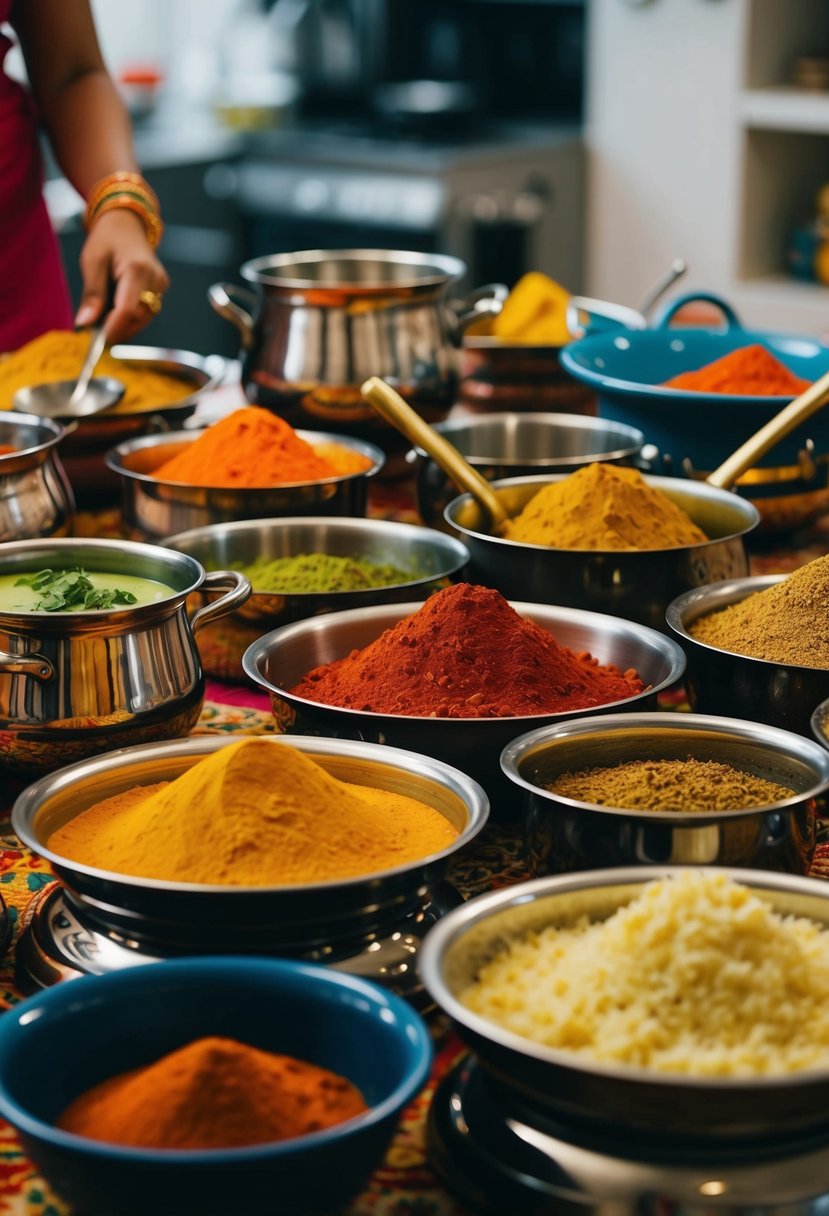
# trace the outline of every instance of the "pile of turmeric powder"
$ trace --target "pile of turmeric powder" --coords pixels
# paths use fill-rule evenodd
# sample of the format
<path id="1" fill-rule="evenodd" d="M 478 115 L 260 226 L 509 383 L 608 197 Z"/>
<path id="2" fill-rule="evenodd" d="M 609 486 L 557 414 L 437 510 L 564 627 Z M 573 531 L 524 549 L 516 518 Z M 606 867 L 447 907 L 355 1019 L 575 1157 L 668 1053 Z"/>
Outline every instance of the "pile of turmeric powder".
<path id="1" fill-rule="evenodd" d="M 221 488 L 266 488 L 279 485 L 313 482 L 365 471 L 372 462 L 361 453 L 330 443 L 313 446 L 299 436 L 287 422 L 262 407 L 247 406 L 234 411 L 202 432 L 192 443 L 185 444 L 178 452 L 154 470 L 152 475 L 159 480 L 195 486 Z"/>
<path id="2" fill-rule="evenodd" d="M 148 1066 L 115 1076 L 82 1094 L 60 1115 L 59 1128 L 98 1141 L 142 1148 L 197 1150 L 233 1148 L 284 1140 L 326 1129 L 364 1112 L 368 1108 L 358 1089 L 343 1076 L 292 1057 L 266 1052 L 231 1039 L 210 1036 L 188 1044 Z"/>
<path id="3" fill-rule="evenodd" d="M 567 325 L 567 308 L 571 297 L 569 292 L 549 277 L 539 272 L 528 272 L 519 279 L 507 297 L 499 314 L 494 318 L 491 328 L 492 335 L 506 342 L 537 345 L 561 346 L 570 341 L 572 336 Z"/>
<path id="4" fill-rule="evenodd" d="M 536 493 L 519 515 L 504 525 L 503 534 L 509 540 L 560 548 L 594 550 L 655 550 L 704 543 L 709 539 L 684 511 L 665 494 L 648 484 L 637 469 L 594 462 L 559 481 L 551 482 Z"/>
<path id="5" fill-rule="evenodd" d="M 9 410 L 13 409 L 13 396 L 18 389 L 36 384 L 77 379 L 89 346 L 89 332 L 52 330 L 37 337 L 0 362 L 0 409 Z M 120 402 L 109 410 L 107 414 L 127 414 L 171 406 L 191 395 L 199 386 L 196 380 L 166 373 L 129 361 L 116 359 L 106 351 L 96 367 L 95 376 L 115 377 L 125 385 L 126 392 Z"/>
<path id="6" fill-rule="evenodd" d="M 437 853 L 452 843 L 458 832 L 438 810 L 400 793 L 342 782 L 296 748 L 280 741 L 252 738 L 221 747 L 173 781 L 134 787 L 93 805 L 50 835 L 48 846 L 52 851 L 86 866 L 132 876 L 189 883 L 252 886 L 272 886 L 333 881 L 393 868 Z"/>

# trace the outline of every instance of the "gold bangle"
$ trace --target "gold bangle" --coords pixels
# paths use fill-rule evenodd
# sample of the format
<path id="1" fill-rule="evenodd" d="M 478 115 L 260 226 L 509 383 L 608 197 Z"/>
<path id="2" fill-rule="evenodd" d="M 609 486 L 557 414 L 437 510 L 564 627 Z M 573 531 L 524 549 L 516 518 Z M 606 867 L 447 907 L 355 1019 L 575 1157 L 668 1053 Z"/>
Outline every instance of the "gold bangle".
<path id="1" fill-rule="evenodd" d="M 130 198 L 142 206 L 151 214 L 159 218 L 157 209 L 153 206 L 151 201 L 145 193 L 135 186 L 120 188 L 114 188 L 105 194 L 91 206 L 87 208 L 88 214 L 87 229 L 93 225 L 98 214 L 107 202 L 117 198 Z"/>
<path id="2" fill-rule="evenodd" d="M 160 205 L 157 196 L 141 174 L 129 171 L 117 171 L 105 177 L 94 184 L 89 193 L 87 200 L 87 213 L 91 213 L 102 199 L 104 195 L 115 189 L 122 189 L 125 185 L 139 188 L 145 193 L 151 206 L 156 213 L 160 215 Z"/>
<path id="3" fill-rule="evenodd" d="M 143 203 L 133 197 L 121 194 L 106 197 L 98 206 L 94 214 L 95 221 L 108 211 L 118 209 L 128 209 L 138 216 L 144 224 L 149 245 L 152 249 L 156 249 L 160 242 L 163 234 L 164 228 L 162 221 Z"/>

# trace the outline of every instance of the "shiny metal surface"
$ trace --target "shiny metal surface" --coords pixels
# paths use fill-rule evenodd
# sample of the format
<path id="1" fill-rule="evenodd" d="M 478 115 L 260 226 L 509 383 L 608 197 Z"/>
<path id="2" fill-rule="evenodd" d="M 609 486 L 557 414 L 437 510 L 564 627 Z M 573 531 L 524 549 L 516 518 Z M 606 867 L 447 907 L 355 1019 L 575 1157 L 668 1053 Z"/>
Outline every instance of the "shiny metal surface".
<path id="1" fill-rule="evenodd" d="M 623 868 L 539 879 L 478 897 L 448 914 L 428 935 L 420 955 L 421 976 L 426 987 L 501 1090 L 526 1108 L 589 1132 L 599 1126 L 614 1125 L 618 1134 L 645 1138 L 649 1152 L 665 1153 L 667 1145 L 706 1145 L 720 1152 L 731 1143 L 777 1144 L 785 1136 L 804 1135 L 822 1128 L 822 1143 L 826 1144 L 829 1102 L 829 1068 L 750 1078 L 695 1077 L 592 1062 L 578 1055 L 531 1042 L 470 1011 L 458 998 L 483 964 L 513 939 L 547 926 L 568 924 L 581 915 L 600 921 L 635 898 L 649 881 L 682 871 L 668 866 Z M 781 914 L 811 918 L 824 928 L 829 927 L 829 890 L 824 882 L 793 875 L 736 869 L 727 872 Z"/>
<path id="2" fill-rule="evenodd" d="M 795 665 L 779 664 L 728 652 L 698 641 L 689 633 L 689 627 L 699 618 L 741 601 L 750 595 L 767 589 L 784 580 L 785 574 L 743 578 L 701 587 L 677 597 L 667 608 L 666 622 L 686 652 L 687 660 L 686 686 L 691 707 L 701 713 L 715 712 L 731 716 L 748 718 L 809 736 L 811 732 L 811 715 L 815 706 L 829 696 L 829 670 Z"/>
<path id="3" fill-rule="evenodd" d="M 829 779 L 829 753 L 801 736 L 750 721 L 692 714 L 639 713 L 583 719 L 532 731 L 511 742 L 500 756 L 505 775 L 524 793 L 526 810 L 525 831 L 532 876 L 617 866 L 651 864 L 726 865 L 807 874 L 816 846 L 817 818 L 826 814 Z M 686 760 L 689 756 L 704 761 L 719 761 L 794 790 L 793 796 L 773 804 L 742 810 L 711 812 L 645 811 L 608 806 L 569 798 L 543 788 L 562 773 L 608 767 L 636 760 Z"/>
<path id="4" fill-rule="evenodd" d="M 193 633 L 203 624 L 237 607 L 250 593 L 249 583 L 237 572 L 206 573 L 195 560 L 172 550 L 120 541 L 55 539 L 7 543 L 0 554 L 0 574 L 73 566 L 158 579 L 174 590 L 161 602 L 120 609 L 77 612 L 0 612 L 0 762 L 15 768 L 44 771 L 113 747 L 186 734 L 197 720 L 204 694 L 204 677 Z M 228 589 L 203 615 L 189 624 L 184 606 L 188 595 L 204 585 Z"/>
<path id="5" fill-rule="evenodd" d="M 0 456 L 0 542 L 64 535 L 70 530 L 74 508 L 74 498 L 57 450 L 65 432 L 58 423 L 18 412 L 2 411 L 0 415 L 0 445 L 9 445 L 16 450 Z"/>
<path id="6" fill-rule="evenodd" d="M 810 723 L 812 733 L 817 741 L 826 749 L 829 750 L 829 699 L 818 704 L 811 716 Z"/>
<path id="7" fill-rule="evenodd" d="M 168 373 L 183 379 L 193 386 L 193 391 L 178 401 L 141 412 L 126 413 L 110 412 L 77 420 L 76 428 L 68 430 L 61 446 L 61 455 L 78 500 L 86 506 L 117 499 L 119 480 L 104 464 L 104 455 L 112 447 L 129 439 L 178 426 L 194 412 L 203 395 L 219 385 L 227 374 L 228 361 L 217 355 L 203 356 L 193 352 L 169 348 L 125 344 L 112 347 L 110 354 L 132 367 Z"/>
<path id="8" fill-rule="evenodd" d="M 632 464 L 645 439 L 642 433 L 624 425 L 570 414 L 501 412 L 450 420 L 437 424 L 435 428 L 489 481 L 540 474 L 566 473 L 593 462 Z M 413 448 L 410 457 L 415 469 L 418 508 L 424 521 L 430 527 L 445 527 L 444 509 L 458 494 L 456 487 L 423 449 Z"/>
<path id="9" fill-rule="evenodd" d="M 396 923 L 428 902 L 426 897 L 452 857 L 474 839 L 488 818 L 489 807 L 485 792 L 463 772 L 425 756 L 357 742 L 310 738 L 271 740 L 273 746 L 297 746 L 338 779 L 406 794 L 436 808 L 460 833 L 449 847 L 418 862 L 339 882 L 243 887 L 172 882 L 132 877 L 83 866 L 49 850 L 47 842 L 57 828 L 98 801 L 137 784 L 174 779 L 204 757 L 239 740 L 230 736 L 193 738 L 124 749 L 83 761 L 37 781 L 19 796 L 13 810 L 14 830 L 27 845 L 51 863 L 86 927 L 97 925 L 185 952 L 238 948 L 241 939 L 246 951 L 327 949 Z"/>
<path id="10" fill-rule="evenodd" d="M 286 515 L 361 516 L 366 512 L 368 480 L 383 467 L 384 454 L 374 445 L 345 436 L 316 432 L 297 432 L 310 443 L 336 443 L 361 454 L 371 462 L 366 470 L 318 481 L 263 488 L 207 488 L 162 481 L 152 476 L 152 470 L 199 438 L 198 431 L 179 431 L 141 437 L 119 445 L 106 454 L 106 464 L 120 478 L 123 517 L 135 536 L 144 539 L 159 540 L 166 536 L 213 524 Z"/>
<path id="11" fill-rule="evenodd" d="M 388 430 L 361 397 L 360 384 L 373 374 L 389 380 L 416 410 L 431 421 L 445 415 L 454 400 L 457 381 L 454 322 L 444 303 L 448 287 L 465 273 L 466 266 L 456 258 L 405 251 L 366 249 L 304 251 L 254 259 L 242 265 L 241 276 L 256 287 L 258 293 L 218 283 L 208 293 L 213 308 L 240 329 L 243 357 L 242 380 L 248 399 L 279 412 L 293 427 L 357 429 L 368 435 Z"/>
<path id="12" fill-rule="evenodd" d="M 432 530 L 389 521 L 345 518 L 290 517 L 218 524 L 173 535 L 164 540 L 165 546 L 189 554 L 208 569 L 244 566 L 258 558 L 272 559 L 315 553 L 368 560 L 380 564 L 391 564 L 411 573 L 409 580 L 392 586 L 339 592 L 277 594 L 254 591 L 249 600 L 216 628 L 203 630 L 199 638 L 199 648 L 207 674 L 245 682 L 242 654 L 263 633 L 294 621 L 343 609 L 423 598 L 457 578 L 468 561 L 468 552 L 459 541 Z"/>
<path id="13" fill-rule="evenodd" d="M 70 403 L 79 381 L 55 381 L 19 389 L 14 393 L 13 402 L 15 410 L 31 413 L 41 418 L 56 419 L 66 422 L 91 416 L 116 406 L 124 395 L 125 388 L 122 382 L 112 377 L 97 377 L 88 381 L 83 396 L 78 397 L 76 406 Z"/>
<path id="14" fill-rule="evenodd" d="M 535 716 L 473 719 L 396 716 L 336 707 L 303 699 L 289 692 L 309 670 L 344 656 L 372 642 L 384 631 L 422 606 L 413 602 L 338 612 L 288 625 L 257 640 L 244 655 L 243 666 L 250 679 L 270 693 L 274 716 L 281 729 L 291 733 L 320 734 L 342 738 L 359 738 L 413 749 L 460 766 L 483 784 L 492 798 L 505 790 L 514 797 L 514 791 L 501 776 L 498 757 L 505 744 L 530 727 L 601 712 L 595 708 Z M 660 633 L 610 616 L 530 603 L 512 602 L 513 609 L 555 635 L 557 641 L 576 652 L 588 651 L 603 664 L 611 663 L 623 671 L 633 667 L 650 687 L 635 697 L 608 705 L 608 711 L 646 708 L 655 704 L 657 692 L 674 684 L 682 676 L 685 661 L 680 647 Z"/>
<path id="15" fill-rule="evenodd" d="M 480 508 L 468 494 L 455 498 L 444 511 L 447 523 L 459 533 L 470 552 L 470 577 L 496 588 L 509 598 L 529 599 L 613 614 L 663 630 L 665 608 L 681 591 L 746 574 L 749 568 L 743 539 L 757 524 L 759 517 L 756 507 L 731 492 L 679 479 L 647 476 L 645 481 L 681 506 L 711 539 L 707 543 L 661 550 L 623 551 L 566 550 L 511 541 L 491 535 Z M 505 479 L 492 484 L 512 517 L 517 515 L 542 486 L 562 480 L 564 474 Z"/>

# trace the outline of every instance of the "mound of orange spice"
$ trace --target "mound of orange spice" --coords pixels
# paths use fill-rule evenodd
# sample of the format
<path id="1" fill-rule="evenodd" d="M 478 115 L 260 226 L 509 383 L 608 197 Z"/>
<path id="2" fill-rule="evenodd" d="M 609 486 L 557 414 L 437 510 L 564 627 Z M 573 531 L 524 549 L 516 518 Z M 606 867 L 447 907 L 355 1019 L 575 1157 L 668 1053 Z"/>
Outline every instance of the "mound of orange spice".
<path id="1" fill-rule="evenodd" d="M 312 445 L 299 436 L 283 419 L 260 407 L 246 406 L 234 411 L 202 432 L 198 437 L 153 471 L 153 476 L 160 480 L 195 486 L 218 488 L 266 488 L 279 485 L 323 480 L 364 471 L 371 465 L 370 459 L 358 452 L 332 443 Z"/>
<path id="2" fill-rule="evenodd" d="M 665 382 L 664 387 L 702 392 L 752 396 L 798 396 L 812 383 L 797 376 L 761 344 L 752 344 L 740 348 L 698 369 L 682 373 Z"/>
<path id="3" fill-rule="evenodd" d="M 192 1042 L 149 1065 L 106 1080 L 79 1096 L 62 1114 L 57 1125 L 64 1130 L 99 1141 L 135 1147 L 186 1150 L 234 1148 L 289 1139 L 326 1129 L 368 1109 L 358 1089 L 343 1076 L 293 1057 L 266 1052 L 228 1038 L 208 1037 Z"/>

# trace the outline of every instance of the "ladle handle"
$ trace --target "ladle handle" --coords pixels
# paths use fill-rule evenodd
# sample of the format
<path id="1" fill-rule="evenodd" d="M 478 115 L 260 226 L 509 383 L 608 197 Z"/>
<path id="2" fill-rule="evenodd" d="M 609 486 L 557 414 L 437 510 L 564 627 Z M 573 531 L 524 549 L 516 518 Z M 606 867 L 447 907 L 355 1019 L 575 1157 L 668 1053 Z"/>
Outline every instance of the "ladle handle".
<path id="1" fill-rule="evenodd" d="M 418 415 L 390 385 L 379 377 L 371 377 L 362 385 L 361 392 L 380 415 L 415 445 L 426 450 L 448 477 L 463 491 L 468 491 L 490 515 L 493 526 L 500 525 L 508 519 L 508 515 L 487 480 L 475 470 L 453 446 Z"/>
<path id="2" fill-rule="evenodd" d="M 106 334 L 102 320 L 92 332 L 91 341 L 76 384 L 67 403 L 67 412 L 71 412 L 86 395 L 93 373 L 103 353 L 106 342 Z"/>
<path id="3" fill-rule="evenodd" d="M 744 443 L 713 472 L 707 478 L 707 483 L 720 488 L 730 488 L 738 478 L 750 468 L 779 441 L 787 436 L 796 426 L 810 417 L 829 399 L 829 371 L 819 378 Z"/>

